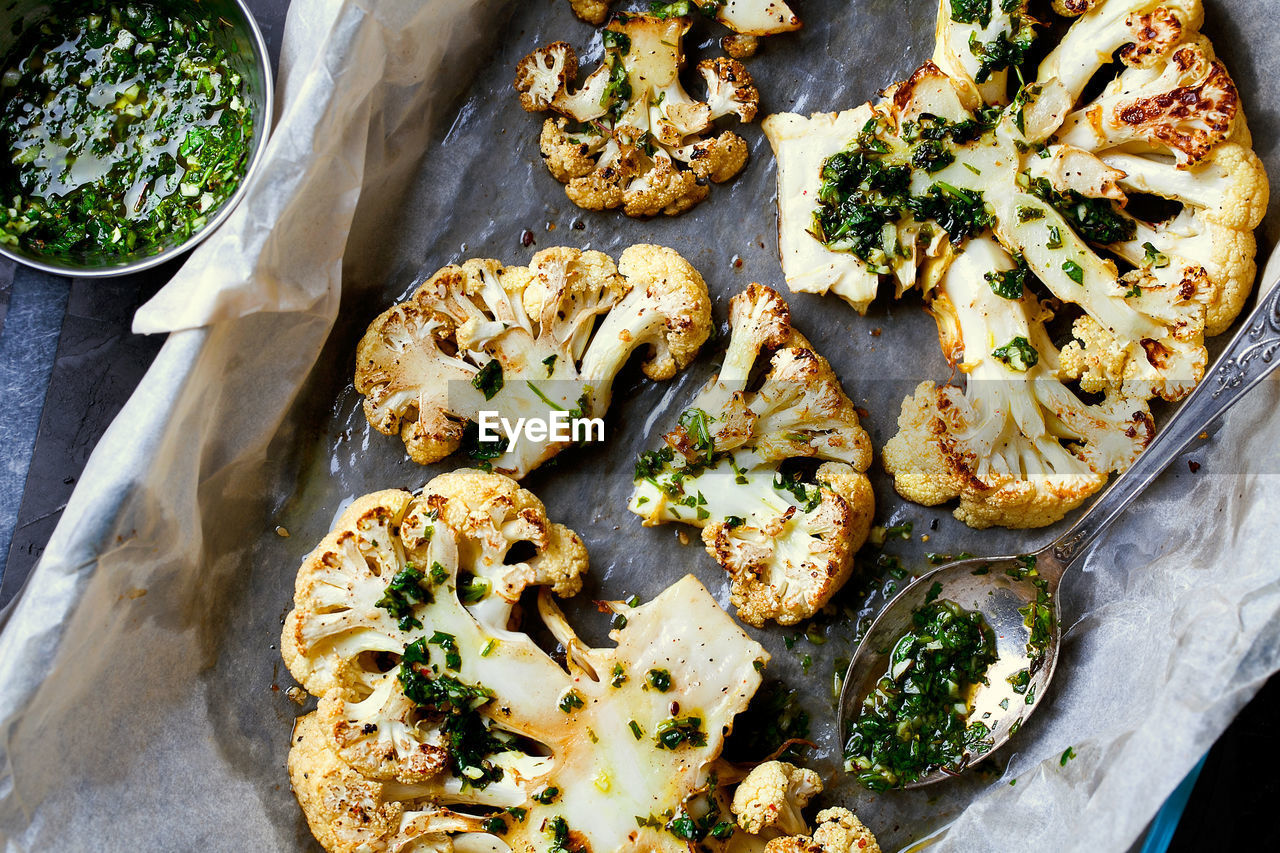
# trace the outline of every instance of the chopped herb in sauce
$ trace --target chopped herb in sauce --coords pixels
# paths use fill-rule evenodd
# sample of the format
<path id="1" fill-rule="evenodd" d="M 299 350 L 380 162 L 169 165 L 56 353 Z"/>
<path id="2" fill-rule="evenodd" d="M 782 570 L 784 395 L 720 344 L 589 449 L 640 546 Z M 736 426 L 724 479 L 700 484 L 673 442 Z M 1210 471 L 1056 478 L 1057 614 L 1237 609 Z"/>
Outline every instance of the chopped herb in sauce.
<path id="1" fill-rule="evenodd" d="M 1002 362 L 1014 371 L 1026 372 L 1039 363 L 1039 353 L 1027 338 L 1019 336 L 1014 338 L 1008 343 L 992 351 L 992 357 Z"/>
<path id="2" fill-rule="evenodd" d="M 986 682 L 986 670 L 996 659 L 996 638 L 979 613 L 966 611 L 950 600 L 933 601 L 913 613 L 913 627 L 892 647 L 888 670 L 865 699 L 858 719 L 852 724 L 844 750 L 845 765 L 869 790 L 882 791 L 912 783 L 938 768 L 959 772 L 973 756 L 989 747 L 989 728 L 981 722 L 968 723 L 973 687 Z"/>
<path id="3" fill-rule="evenodd" d="M 647 676 L 647 681 L 652 687 L 660 692 L 667 692 L 671 687 L 671 677 L 668 670 L 655 668 L 648 671 Z"/>
<path id="4" fill-rule="evenodd" d="M 446 667 L 455 670 L 461 669 L 461 658 L 455 635 L 439 631 L 435 631 L 427 642 L 432 645 L 440 646 L 445 655 Z"/>
<path id="5" fill-rule="evenodd" d="M 423 586 L 424 574 L 410 564 L 395 575 L 389 583 L 382 597 L 374 605 L 385 610 L 394 618 L 398 620 L 398 626 L 401 632 L 423 627 L 421 621 L 413 616 L 414 602 L 431 603 L 433 596 L 430 590 Z"/>
<path id="6" fill-rule="evenodd" d="M 405 647 L 397 676 L 406 697 L 433 717 L 443 718 L 441 725 L 454 766 L 454 773 L 471 787 L 482 789 L 503 778 L 504 770 L 489 760 L 488 756 L 508 749 L 503 742 L 490 733 L 487 722 L 477 710 L 492 698 L 493 693 L 483 686 L 469 685 L 450 675 L 435 674 L 429 664 L 428 639 L 421 638 Z M 451 636 L 437 633 L 438 638 Z"/>
<path id="7" fill-rule="evenodd" d="M 229 66 L 226 53 L 215 44 L 215 32 L 224 25 L 184 3 L 180 12 L 143 0 L 123 4 L 91 0 L 54 3 L 52 15 L 30 29 L 5 60 L 0 128 L 9 155 L 0 175 L 0 241 L 36 253 L 79 259 L 116 258 L 132 254 L 154 254 L 196 232 L 237 189 L 247 166 L 254 121 L 243 78 Z"/>
<path id="8" fill-rule="evenodd" d="M 705 746 L 707 742 L 707 735 L 702 729 L 702 718 L 694 716 L 685 717 L 671 717 L 658 724 L 656 731 L 656 740 L 658 748 L 663 749 L 674 750 L 686 743 L 692 746 L 699 747 Z"/>
<path id="9" fill-rule="evenodd" d="M 504 384 L 504 377 L 501 363 L 496 359 L 491 359 L 481 368 L 472 379 L 472 385 L 483 394 L 486 401 L 491 400 L 500 392 Z"/>
<path id="10" fill-rule="evenodd" d="M 558 704 L 559 709 L 566 714 L 571 712 L 584 706 L 584 701 L 580 694 L 574 690 L 570 690 L 561 697 Z"/>

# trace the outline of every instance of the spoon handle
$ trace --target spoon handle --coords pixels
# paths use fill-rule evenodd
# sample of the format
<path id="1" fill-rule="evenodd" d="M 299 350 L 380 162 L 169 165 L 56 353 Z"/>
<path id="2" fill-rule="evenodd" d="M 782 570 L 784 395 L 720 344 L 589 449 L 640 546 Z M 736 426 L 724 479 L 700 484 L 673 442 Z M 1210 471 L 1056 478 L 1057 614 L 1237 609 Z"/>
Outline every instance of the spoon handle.
<path id="1" fill-rule="evenodd" d="M 1065 568 L 1086 550 L 1093 542 L 1169 464 L 1209 426 L 1280 365 L 1280 282 L 1260 299 L 1256 308 L 1205 378 L 1131 467 L 1106 490 L 1066 533 L 1045 549 Z"/>

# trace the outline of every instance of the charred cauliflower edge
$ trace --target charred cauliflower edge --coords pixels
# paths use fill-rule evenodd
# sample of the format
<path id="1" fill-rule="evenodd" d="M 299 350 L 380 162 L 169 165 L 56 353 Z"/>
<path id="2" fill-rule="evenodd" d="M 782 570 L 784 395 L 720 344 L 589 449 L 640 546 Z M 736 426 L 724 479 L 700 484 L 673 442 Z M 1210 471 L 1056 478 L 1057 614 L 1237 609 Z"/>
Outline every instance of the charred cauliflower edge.
<path id="1" fill-rule="evenodd" d="M 732 114 L 745 124 L 755 119 L 760 97 L 749 72 L 737 59 L 726 57 L 704 60 L 696 67 L 707 89 L 703 101 L 695 100 L 684 88 L 679 75 L 685 61 L 683 39 L 692 22 L 688 16 L 616 15 L 602 31 L 603 63 L 578 84 L 578 57 L 568 42 L 558 41 L 532 52 L 518 64 L 514 84 L 524 110 L 531 112 L 553 111 L 560 117 L 545 120 L 539 144 L 545 164 L 575 204 L 589 211 L 620 208 L 629 216 L 679 215 L 708 197 L 710 183 L 723 183 L 742 171 L 748 156 L 747 142 L 731 131 L 716 132 L 714 121 Z"/>

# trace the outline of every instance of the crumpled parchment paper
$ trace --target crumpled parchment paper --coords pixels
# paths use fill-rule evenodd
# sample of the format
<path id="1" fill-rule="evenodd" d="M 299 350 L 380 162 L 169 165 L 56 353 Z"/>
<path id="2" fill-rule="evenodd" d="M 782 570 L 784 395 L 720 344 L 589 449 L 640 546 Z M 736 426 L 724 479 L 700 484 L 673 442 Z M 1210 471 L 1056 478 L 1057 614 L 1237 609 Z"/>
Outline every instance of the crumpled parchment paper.
<path id="1" fill-rule="evenodd" d="M 354 495 L 394 486 L 417 488 L 448 466 L 418 467 L 405 459 L 400 441 L 369 430 L 350 385 L 354 345 L 371 319 L 441 265 L 473 255 L 522 264 L 537 249 L 562 244 L 613 252 L 641 240 L 674 246 L 705 273 L 722 322 L 729 297 L 754 279 L 778 286 L 771 154 L 756 125 L 744 130 L 754 156 L 746 172 L 688 216 L 644 222 L 576 210 L 541 164 L 536 140 L 541 118 L 523 114 L 509 88 L 514 63 L 534 46 L 563 38 L 585 49 L 592 36 L 560 0 L 527 3 L 428 0 L 298 0 L 287 21 L 278 124 L 263 170 L 241 208 L 137 317 L 137 330 L 173 332 L 156 363 L 94 454 L 43 560 L 0 624 L 0 834 L 5 850 L 316 850 L 283 771 L 295 706 L 276 646 L 299 562 Z M 1269 539 L 1280 494 L 1280 382 L 1264 384 L 1200 445 L 1175 465 L 1065 582 L 1066 649 L 1053 690 L 1015 740 L 977 772 L 924 791 L 869 795 L 838 775 L 831 673 L 852 650 L 853 625 L 843 619 L 822 629 L 820 646 L 793 629 L 751 630 L 775 655 L 767 674 L 799 692 L 819 748 L 810 759 L 830 783 L 822 802 L 849 804 L 877 832 L 886 850 L 901 849 L 950 825 L 937 850 L 1126 850 L 1167 795 L 1280 661 L 1280 585 Z M 608 419 L 608 442 L 578 450 L 526 479 L 553 516 L 583 534 L 592 557 L 591 579 L 570 616 L 588 640 L 603 642 L 606 628 L 589 599 L 648 596 L 693 571 L 727 604 L 724 576 L 697 544 L 680 546 L 673 527 L 644 529 L 625 509 L 634 454 L 653 445 L 715 365 L 712 347 L 690 370 L 664 386 L 624 371 Z M 932 51 L 934 0 L 796 1 L 806 29 L 768 42 L 751 65 L 767 111 L 851 108 L 923 61 Z M 833 363 L 879 448 L 893 433 L 900 401 L 922 378 L 947 379 L 932 323 L 915 302 L 876 305 L 865 319 L 834 299 L 790 296 L 796 324 Z M 1264 84 L 1265 58 L 1280 54 L 1280 31 L 1246 22 L 1268 20 L 1268 1 L 1208 2 L 1208 32 L 1242 89 L 1259 152 L 1279 176 L 1276 136 L 1280 92 Z M 913 539 L 888 548 L 917 571 L 926 551 L 996 553 L 1032 550 L 1054 533 L 972 532 L 941 512 L 903 504 L 876 463 L 880 523 L 915 522 Z M 875 609 L 895 583 L 866 565 L 851 587 L 854 608 Z M 705 54 L 720 33 L 700 24 L 689 44 Z"/>

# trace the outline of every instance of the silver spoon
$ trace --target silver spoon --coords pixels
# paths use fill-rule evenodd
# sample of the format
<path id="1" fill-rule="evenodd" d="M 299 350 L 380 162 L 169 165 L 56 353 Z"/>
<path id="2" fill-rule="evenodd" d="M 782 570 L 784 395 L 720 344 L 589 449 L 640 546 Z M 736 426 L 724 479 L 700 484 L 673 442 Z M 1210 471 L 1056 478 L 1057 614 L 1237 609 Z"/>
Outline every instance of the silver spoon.
<path id="1" fill-rule="evenodd" d="M 1041 703 L 1055 672 L 1061 638 L 1057 591 L 1064 573 L 1185 448 L 1280 364 L 1280 282 L 1266 294 L 1201 384 L 1185 401 L 1136 462 L 1103 493 L 1065 534 L 1029 555 L 1034 558 L 1035 575 L 1027 576 L 1028 557 L 1007 556 L 967 559 L 943 565 L 905 587 L 879 614 L 855 651 L 843 682 L 837 718 L 842 745 L 848 736 L 848 723 L 857 719 L 864 699 L 888 668 L 888 651 L 912 626 L 912 613 L 933 599 L 950 600 L 970 611 L 980 611 L 997 636 L 998 659 L 987 672 L 988 684 L 977 690 L 970 723 L 981 721 L 990 728 L 990 749 L 979 755 L 971 755 L 966 766 L 974 766 L 1005 743 Z M 1036 578 L 1042 579 L 1053 618 L 1038 662 L 1033 662 L 1027 646 L 1031 633 L 1020 611 L 1037 599 Z M 904 788 L 918 788 L 955 775 L 939 768 Z M 1023 670 L 1029 670 L 1029 682 L 1017 690 L 1008 679 Z"/>

